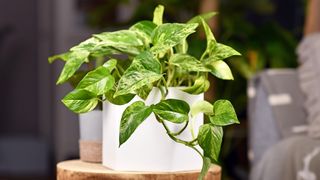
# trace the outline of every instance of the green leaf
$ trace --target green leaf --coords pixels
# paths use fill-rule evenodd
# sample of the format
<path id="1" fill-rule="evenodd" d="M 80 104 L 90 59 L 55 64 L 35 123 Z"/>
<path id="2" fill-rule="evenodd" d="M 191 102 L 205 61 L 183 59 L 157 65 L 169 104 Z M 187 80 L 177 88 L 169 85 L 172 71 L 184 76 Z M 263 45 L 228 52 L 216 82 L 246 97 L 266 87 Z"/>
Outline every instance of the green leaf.
<path id="1" fill-rule="evenodd" d="M 213 113 L 213 105 L 207 101 L 201 100 L 203 101 L 197 101 L 196 103 L 192 104 L 191 109 L 191 116 L 195 117 L 197 115 L 200 113 L 203 113 L 207 115 L 212 115 Z"/>
<path id="2" fill-rule="evenodd" d="M 112 89 L 108 91 L 105 95 L 106 99 L 111 103 L 117 105 L 123 105 L 129 103 L 135 96 L 134 94 L 130 94 L 122 95 L 115 97 L 114 96 L 115 90 Z"/>
<path id="3" fill-rule="evenodd" d="M 157 104 L 153 106 L 153 111 L 157 116 L 163 120 L 166 120 L 175 123 L 182 123 L 188 121 L 188 114 L 190 110 L 189 104 L 184 101 L 176 99 L 165 99 L 167 100 L 163 100 Z"/>
<path id="4" fill-rule="evenodd" d="M 90 72 L 81 80 L 76 88 L 77 89 L 84 89 L 91 92 L 96 94 L 97 95 L 101 95 L 105 93 L 112 88 L 115 82 L 115 80 L 113 76 L 112 76 L 107 68 L 103 66 L 101 66 Z"/>
<path id="5" fill-rule="evenodd" d="M 129 30 L 134 31 L 135 31 L 140 35 L 143 40 L 144 38 L 144 42 L 147 48 L 148 47 L 151 42 L 151 36 L 152 32 L 156 27 L 157 25 L 150 21 L 140 21 L 129 28 Z"/>
<path id="6" fill-rule="evenodd" d="M 161 65 L 159 61 L 153 57 L 152 53 L 148 51 L 144 51 L 146 52 L 143 52 L 134 58 L 133 62 L 132 63 L 128 69 L 128 71 L 135 70 L 140 70 L 140 68 L 157 73 L 161 74 Z M 137 68 L 139 69 L 136 69 Z"/>
<path id="7" fill-rule="evenodd" d="M 92 37 L 88 39 L 75 46 L 70 49 L 70 51 L 84 51 L 82 50 L 88 51 L 90 52 L 94 50 L 94 48 L 102 41 L 100 40 L 99 39 L 95 37 Z"/>
<path id="8" fill-rule="evenodd" d="M 144 100 L 146 100 L 149 94 L 152 90 L 153 89 L 153 85 L 152 84 L 148 84 L 146 85 L 141 88 L 136 90 L 136 94 L 141 98 Z"/>
<path id="9" fill-rule="evenodd" d="M 103 68 L 104 67 L 110 72 L 112 72 L 113 71 L 117 64 L 117 60 L 115 59 L 111 59 L 109 60 L 103 64 Z"/>
<path id="10" fill-rule="evenodd" d="M 155 28 L 152 34 L 152 42 L 154 46 L 151 49 L 152 52 L 156 54 L 160 53 L 164 53 L 169 49 L 179 44 L 191 34 L 194 33 L 196 28 L 197 28 L 198 24 L 195 23 L 191 24 L 171 23 L 168 23 L 160 25 L 159 26 Z"/>
<path id="11" fill-rule="evenodd" d="M 206 67 L 210 69 L 211 70 L 210 73 L 217 77 L 221 79 L 228 80 L 232 80 L 234 79 L 231 71 L 229 67 L 224 61 L 220 60 L 221 61 L 213 61 L 209 63 L 211 64 L 206 64 Z"/>
<path id="12" fill-rule="evenodd" d="M 210 120 L 210 122 L 214 125 L 220 126 L 224 126 L 232 124 L 240 124 L 235 111 L 231 103 L 227 100 L 219 100 L 215 102 L 213 106 L 213 114 L 215 115 L 209 116 Z"/>
<path id="13" fill-rule="evenodd" d="M 59 59 L 66 62 L 68 60 L 71 53 L 69 50 L 68 52 L 52 56 L 48 58 L 48 61 L 50 64 L 54 62 L 54 61 Z"/>
<path id="14" fill-rule="evenodd" d="M 222 127 L 214 126 L 210 124 L 205 124 L 199 127 L 198 140 L 199 145 L 203 150 L 205 158 L 206 157 L 210 158 L 212 162 L 213 161 L 218 161 L 222 140 L 223 135 L 223 131 Z"/>
<path id="15" fill-rule="evenodd" d="M 202 168 L 200 174 L 198 178 L 198 180 L 204 180 L 205 177 L 211 166 L 211 162 L 210 158 L 204 157 L 203 158 L 203 163 Z"/>
<path id="16" fill-rule="evenodd" d="M 126 108 L 122 115 L 120 127 L 119 143 L 119 147 L 120 146 L 129 139 L 129 138 L 140 124 L 151 114 L 152 110 L 150 107 L 146 106 L 145 106 L 144 102 L 140 101 L 136 101 L 138 102 L 135 102 Z"/>
<path id="17" fill-rule="evenodd" d="M 140 53 L 143 49 L 144 48 L 144 44 L 143 40 L 138 37 L 140 37 L 137 33 L 137 32 L 129 30 L 119 30 L 121 31 L 110 32 L 106 32 L 99 34 L 92 35 L 95 37 L 101 40 L 100 45 L 98 46 L 111 47 L 112 47 L 124 53 L 127 53 L 132 55 L 136 55 Z"/>
<path id="18" fill-rule="evenodd" d="M 159 5 L 155 8 L 153 16 L 153 23 L 157 25 L 161 25 L 163 23 L 163 19 L 164 7 L 163 5 Z"/>
<path id="19" fill-rule="evenodd" d="M 129 68 L 125 71 L 123 75 L 119 81 L 115 95 L 116 96 L 132 93 L 133 94 L 137 92 L 135 91 L 147 85 L 148 86 L 154 82 L 158 80 L 162 77 L 163 77 L 161 73 L 161 66 L 160 62 L 156 59 L 155 59 L 151 53 L 146 51 L 142 53 L 135 57 L 132 63 Z"/>
<path id="20" fill-rule="evenodd" d="M 209 12 L 207 13 L 201 14 L 194 17 L 187 22 L 188 23 L 197 23 L 201 24 L 202 23 L 202 19 L 206 21 L 207 21 L 213 17 L 214 16 L 218 14 L 217 12 Z"/>
<path id="21" fill-rule="evenodd" d="M 203 63 L 192 56 L 191 56 L 187 54 L 175 54 L 169 59 L 169 63 L 179 67 L 187 71 L 200 72 L 208 72 L 211 70 L 207 68 L 202 64 Z"/>
<path id="22" fill-rule="evenodd" d="M 206 57 L 211 55 L 210 53 L 213 48 L 214 48 L 217 43 L 215 38 L 209 26 L 202 17 L 199 17 L 199 19 L 200 19 L 202 23 L 201 23 L 203 27 L 205 32 L 206 38 L 207 43 L 205 52 L 203 53 L 201 57 L 201 61 L 203 61 L 204 57 L 205 59 Z"/>
<path id="23" fill-rule="evenodd" d="M 88 51 L 82 50 L 84 51 L 73 51 L 68 55 L 68 59 L 65 64 L 61 73 L 58 79 L 57 84 L 61 84 L 68 80 L 80 67 L 84 62 L 88 62 L 88 57 L 90 53 Z"/>
<path id="24" fill-rule="evenodd" d="M 66 95 L 62 100 L 63 104 L 72 111 L 76 113 L 83 113 L 88 112 L 94 109 L 98 103 L 98 99 L 95 94 L 86 90 L 80 89 L 76 89 Z"/>
<path id="25" fill-rule="evenodd" d="M 210 82 L 205 78 L 207 77 L 201 76 L 198 78 L 197 78 L 192 86 L 184 88 L 182 88 L 182 91 L 186 92 L 190 94 L 200 94 L 205 92 L 209 89 L 210 85 Z"/>
<path id="26" fill-rule="evenodd" d="M 205 59 L 204 62 L 211 62 L 216 61 L 223 60 L 230 57 L 234 56 L 238 56 L 241 55 L 241 54 L 232 48 L 223 44 L 217 43 L 216 43 L 214 47 L 212 49 L 209 54 L 212 54 L 207 58 L 209 59 Z"/>
<path id="27" fill-rule="evenodd" d="M 204 29 L 207 41 L 207 49 L 211 47 L 211 45 L 215 45 L 216 41 L 216 40 L 210 28 L 210 27 L 202 17 L 199 17 L 202 23 L 202 25 Z"/>
<path id="28" fill-rule="evenodd" d="M 91 52 L 90 57 L 97 58 L 113 55 L 118 55 L 123 54 L 123 53 L 116 49 L 112 47 L 110 47 L 100 43 L 100 44 L 97 45 Z"/>
<path id="29" fill-rule="evenodd" d="M 132 94 L 136 92 L 135 91 L 143 87 L 144 86 L 154 82 L 160 79 L 163 76 L 160 74 L 154 73 L 154 72 L 142 69 L 143 70 L 137 71 L 131 71 L 127 72 L 123 75 L 119 81 L 117 89 L 115 95 L 114 94 L 115 97 L 121 95 L 132 93 Z"/>

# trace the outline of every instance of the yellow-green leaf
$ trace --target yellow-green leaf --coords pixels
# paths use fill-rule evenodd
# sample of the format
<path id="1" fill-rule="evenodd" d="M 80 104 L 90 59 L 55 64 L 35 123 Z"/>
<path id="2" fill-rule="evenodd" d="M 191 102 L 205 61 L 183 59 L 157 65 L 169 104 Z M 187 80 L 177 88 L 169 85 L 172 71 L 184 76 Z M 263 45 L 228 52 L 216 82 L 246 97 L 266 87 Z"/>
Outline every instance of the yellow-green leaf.
<path id="1" fill-rule="evenodd" d="M 240 124 L 235 111 L 230 101 L 226 100 L 219 100 L 215 102 L 213 106 L 213 115 L 209 116 L 211 124 L 219 126 L 224 126 L 234 124 Z"/>
<path id="2" fill-rule="evenodd" d="M 88 112 L 94 109 L 98 103 L 98 99 L 95 94 L 86 90 L 80 89 L 75 89 L 75 90 L 67 94 L 62 100 L 63 103 L 67 108 L 76 113 L 83 113 Z"/>
<path id="3" fill-rule="evenodd" d="M 126 108 L 122 115 L 120 126 L 119 142 L 119 146 L 120 146 L 127 141 L 134 132 L 139 125 L 151 114 L 152 110 L 152 109 L 144 104 L 144 102 L 140 101 L 136 101 L 138 102 L 135 102 Z"/>
<path id="4" fill-rule="evenodd" d="M 210 124 L 205 124 L 199 127 L 198 140 L 199 146 L 203 149 L 204 155 L 204 156 L 209 158 L 213 161 L 218 161 L 218 159 L 222 142 L 223 132 L 223 131 L 222 127 L 216 126 L 214 126 Z"/>

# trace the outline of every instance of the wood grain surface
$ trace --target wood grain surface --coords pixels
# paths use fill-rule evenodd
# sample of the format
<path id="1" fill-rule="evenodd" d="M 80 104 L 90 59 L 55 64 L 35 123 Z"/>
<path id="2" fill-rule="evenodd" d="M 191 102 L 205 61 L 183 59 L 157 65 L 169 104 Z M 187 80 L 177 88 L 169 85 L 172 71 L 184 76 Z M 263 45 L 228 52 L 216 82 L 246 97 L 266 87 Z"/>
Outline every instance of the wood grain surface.
<path id="1" fill-rule="evenodd" d="M 190 171 L 168 172 L 130 172 L 116 171 L 109 169 L 105 167 L 100 164 L 83 162 L 79 160 L 72 160 L 68 161 L 64 161 L 57 164 L 57 180 L 97 180 L 101 179 L 110 180 L 196 180 L 199 174 L 199 171 Z M 206 177 L 206 180 L 221 180 L 221 169 L 218 165 L 213 165 L 210 169 Z"/>

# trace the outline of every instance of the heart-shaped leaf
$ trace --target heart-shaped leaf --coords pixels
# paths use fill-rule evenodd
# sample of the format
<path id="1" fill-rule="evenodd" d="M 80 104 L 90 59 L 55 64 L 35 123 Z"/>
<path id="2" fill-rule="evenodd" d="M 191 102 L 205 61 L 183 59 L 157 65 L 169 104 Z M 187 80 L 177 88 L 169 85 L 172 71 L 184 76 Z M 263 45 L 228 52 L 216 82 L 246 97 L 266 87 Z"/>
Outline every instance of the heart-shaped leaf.
<path id="1" fill-rule="evenodd" d="M 213 161 L 218 161 L 222 140 L 223 135 L 223 131 L 222 127 L 216 126 L 214 126 L 210 124 L 205 124 L 199 127 L 198 140 L 199 145 L 203 150 L 205 158 L 206 157 L 210 158 L 212 162 Z"/>
<path id="2" fill-rule="evenodd" d="M 86 74 L 86 76 L 81 80 L 76 88 L 77 89 L 84 89 L 89 91 L 92 92 L 97 95 L 101 95 L 105 93 L 112 88 L 115 82 L 115 81 L 114 77 L 110 74 L 110 72 L 106 67 L 102 66 L 101 66 Z"/>
<path id="3" fill-rule="evenodd" d="M 63 104 L 72 111 L 76 113 L 83 113 L 88 112 L 94 109 L 98 103 L 98 99 L 95 94 L 89 91 L 81 89 L 75 89 L 75 90 L 66 95 L 62 100 Z"/>
<path id="4" fill-rule="evenodd" d="M 189 104 L 184 101 L 176 99 L 165 99 L 167 100 L 163 100 L 157 104 L 153 106 L 153 111 L 157 116 L 163 120 L 166 120 L 175 123 L 182 123 L 188 121 L 188 114 L 190 110 Z"/>
<path id="5" fill-rule="evenodd" d="M 126 53 L 132 55 L 137 55 L 141 52 L 143 51 L 145 45 L 142 39 L 140 39 L 138 34 L 134 31 L 128 30 L 119 30 L 121 31 L 109 32 L 105 32 L 100 34 L 96 34 L 93 36 L 101 40 L 100 45 L 100 46 L 111 47 L 112 47 L 124 53 Z"/>
<path id="6" fill-rule="evenodd" d="M 208 72 L 211 70 L 207 68 L 202 64 L 202 62 L 198 60 L 194 57 L 187 54 L 175 54 L 169 59 L 169 63 L 179 67 L 187 71 L 200 72 Z"/>
<path id="7" fill-rule="evenodd" d="M 151 114 L 152 110 L 150 107 L 146 106 L 145 106 L 144 102 L 140 101 L 136 101 L 138 102 L 135 102 L 126 108 L 122 115 L 120 127 L 119 143 L 119 147 L 120 146 L 127 141 L 134 132 L 139 125 Z"/>
<path id="8" fill-rule="evenodd" d="M 68 59 L 65 64 L 61 73 L 58 79 L 57 84 L 61 84 L 67 81 L 80 67 L 84 62 L 88 62 L 88 57 L 90 53 L 88 51 L 84 50 L 82 51 L 71 51 L 69 55 L 68 53 Z"/>
<path id="9" fill-rule="evenodd" d="M 115 97 L 120 95 L 129 94 L 133 94 L 137 92 L 135 91 L 145 86 L 151 87 L 149 85 L 158 80 L 162 77 L 163 77 L 161 73 L 161 66 L 160 62 L 156 59 L 155 59 L 151 53 L 146 51 L 138 55 L 133 61 L 129 68 L 125 71 L 123 75 L 119 81 L 115 95 Z"/>
<path id="10" fill-rule="evenodd" d="M 234 79 L 231 71 L 229 67 L 224 61 L 220 60 L 221 61 L 213 61 L 208 64 L 206 64 L 206 67 L 211 70 L 210 73 L 219 78 L 225 80 L 232 80 Z"/>
<path id="11" fill-rule="evenodd" d="M 230 101 L 226 100 L 219 100 L 215 102 L 213 106 L 213 114 L 215 115 L 209 116 L 210 120 L 210 122 L 214 125 L 220 126 L 224 126 L 232 124 L 238 124 L 240 123 L 238 119 L 235 111 Z"/>
<path id="12" fill-rule="evenodd" d="M 209 53 L 211 55 L 206 59 L 203 61 L 209 63 L 215 61 L 223 60 L 233 56 L 237 56 L 241 55 L 241 54 L 232 48 L 226 45 L 220 43 L 216 43 L 214 47 L 213 46 Z"/>
<path id="13" fill-rule="evenodd" d="M 152 34 L 152 42 L 154 46 L 151 49 L 152 52 L 156 54 L 165 52 L 169 49 L 179 44 L 191 34 L 194 33 L 196 28 L 197 28 L 198 24 L 194 23 L 190 24 L 170 23 L 167 23 L 165 24 L 159 25 L 159 26 L 155 28 Z"/>

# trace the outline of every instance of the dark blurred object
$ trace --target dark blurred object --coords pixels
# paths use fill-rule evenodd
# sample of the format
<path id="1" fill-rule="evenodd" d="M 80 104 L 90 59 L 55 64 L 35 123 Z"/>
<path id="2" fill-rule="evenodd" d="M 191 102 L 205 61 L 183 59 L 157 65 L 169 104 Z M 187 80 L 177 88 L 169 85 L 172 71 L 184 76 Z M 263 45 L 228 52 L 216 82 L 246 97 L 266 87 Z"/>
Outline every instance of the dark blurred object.
<path id="1" fill-rule="evenodd" d="M 45 142 L 39 139 L 29 136 L 31 137 L 6 137 L 0 138 L 0 179 L 28 179 L 26 178 L 35 179 L 49 179 L 48 175 L 50 171 L 49 161 L 48 147 Z"/>
<path id="2" fill-rule="evenodd" d="M 152 19 L 153 15 L 153 9 L 159 4 L 163 4 L 166 8 L 165 19 L 170 22 L 175 21 L 185 21 L 192 17 L 197 13 L 199 6 L 198 0 L 188 0 L 188 4 L 184 1 L 178 0 L 156 0 L 152 1 L 148 0 L 78 0 L 77 4 L 80 11 L 84 12 L 84 16 L 85 20 L 89 26 L 96 28 L 105 28 L 117 26 L 125 26 L 130 25 L 134 22 L 144 19 Z M 126 16 L 125 19 L 121 17 Z"/>

